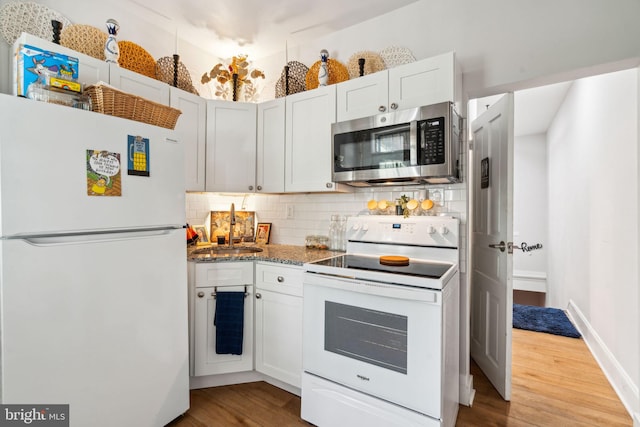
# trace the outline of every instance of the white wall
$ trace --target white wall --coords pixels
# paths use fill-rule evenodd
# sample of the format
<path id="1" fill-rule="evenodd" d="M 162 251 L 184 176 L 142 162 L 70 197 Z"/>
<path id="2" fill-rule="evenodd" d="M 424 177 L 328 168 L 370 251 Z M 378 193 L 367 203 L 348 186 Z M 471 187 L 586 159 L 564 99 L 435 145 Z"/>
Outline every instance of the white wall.
<path id="1" fill-rule="evenodd" d="M 638 271 L 638 71 L 634 69 L 575 81 L 548 132 L 549 245 L 551 252 L 548 261 L 548 305 L 573 308 L 579 322 L 587 327 L 585 338 L 631 412 L 637 407 L 640 372 L 640 345 L 637 330 L 640 325 Z"/>
<path id="2" fill-rule="evenodd" d="M 637 19 L 640 14 L 640 3 L 636 0 L 616 0 L 615 5 L 601 0 L 545 0 L 530 2 L 507 0 L 422 0 L 382 16 L 299 46 L 294 38 L 289 40 L 288 60 L 296 60 L 310 66 L 319 59 L 320 50 L 326 48 L 332 57 L 346 63 L 353 53 L 363 50 L 378 51 L 389 46 L 401 46 L 409 48 L 418 60 L 449 51 L 455 51 L 463 71 L 464 89 L 469 98 L 483 96 L 590 75 L 604 70 L 628 68 L 638 64 L 640 32 Z M 272 88 L 279 76 L 285 61 L 284 53 L 255 61 L 266 71 L 268 89 Z"/>
<path id="3" fill-rule="evenodd" d="M 543 249 L 526 252 L 515 250 L 513 260 L 514 276 L 516 271 L 546 274 L 547 266 L 547 204 L 547 159 L 546 134 L 536 134 L 516 137 L 514 141 L 514 219 L 513 227 L 514 239 L 514 244 L 525 242 L 530 246 L 539 243 L 543 245 Z"/>
<path id="4" fill-rule="evenodd" d="M 289 41 L 288 58 L 311 66 L 318 58 L 320 49 L 327 48 L 332 57 L 346 63 L 353 53 L 363 50 L 378 51 L 389 46 L 406 46 L 419 59 L 454 50 L 463 69 L 465 90 L 470 98 L 504 92 L 509 89 L 529 87 L 592 74 L 605 69 L 621 69 L 636 65 L 639 55 L 640 26 L 636 24 L 640 11 L 640 3 L 636 0 L 615 0 L 615 6 L 603 0 L 543 0 L 532 2 L 505 0 L 421 0 L 398 10 L 300 46 L 293 35 Z M 120 39 L 132 41 L 142 46 L 156 59 L 173 54 L 175 49 L 175 26 L 171 19 L 157 23 L 150 22 L 156 16 L 131 2 L 116 0 L 107 2 L 99 0 L 38 0 L 43 4 L 63 14 L 74 23 L 90 25 L 102 29 L 107 18 L 116 18 L 121 24 Z M 201 75 L 218 62 L 218 57 L 180 39 L 178 52 L 197 86 Z M 253 59 L 267 73 L 265 97 L 270 98 L 285 61 L 285 51 L 278 55 Z M 0 41 L 0 73 L 8 69 L 5 43 Z M 9 87 L 0 80 L 0 89 Z M 0 0 L 1 5 L 14 0 Z"/>

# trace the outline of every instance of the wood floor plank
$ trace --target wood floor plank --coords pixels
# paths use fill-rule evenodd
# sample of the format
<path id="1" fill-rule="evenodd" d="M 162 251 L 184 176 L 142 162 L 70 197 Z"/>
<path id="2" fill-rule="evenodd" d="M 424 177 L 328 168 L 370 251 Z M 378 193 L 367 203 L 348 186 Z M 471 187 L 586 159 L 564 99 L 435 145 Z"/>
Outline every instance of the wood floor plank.
<path id="1" fill-rule="evenodd" d="M 542 333 L 513 329 L 512 398 L 510 402 L 504 401 L 475 363 L 471 361 L 471 373 L 474 377 L 475 399 L 472 407 L 460 406 L 456 427 L 545 427 L 549 426 L 574 427 L 632 427 L 632 420 L 592 356 L 583 340 Z M 191 407 L 185 415 L 171 423 L 170 427 L 255 427 L 308 427 L 312 425 L 299 418 L 301 398 L 263 382 L 258 382 L 191 391 Z"/>

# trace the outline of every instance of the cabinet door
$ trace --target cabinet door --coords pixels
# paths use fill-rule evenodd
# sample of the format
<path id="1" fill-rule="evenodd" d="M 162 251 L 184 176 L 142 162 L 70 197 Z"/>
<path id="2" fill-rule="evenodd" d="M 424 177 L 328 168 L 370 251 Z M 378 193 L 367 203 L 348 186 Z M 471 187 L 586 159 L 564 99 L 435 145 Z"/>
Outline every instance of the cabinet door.
<path id="1" fill-rule="evenodd" d="M 191 278 L 190 288 L 193 292 L 193 330 L 190 334 L 193 338 L 193 375 L 198 376 L 253 370 L 253 262 L 229 262 L 227 263 L 195 263 L 195 273 Z M 244 315 L 243 355 L 216 354 L 215 347 L 216 328 L 213 322 L 216 301 L 214 297 L 214 293 L 228 291 L 246 291 L 249 295 L 245 298 Z"/>
<path id="2" fill-rule="evenodd" d="M 256 370 L 293 386 L 300 387 L 302 365 L 302 321 L 303 269 L 296 266 L 286 266 L 279 264 L 258 262 L 255 267 L 256 273 Z"/>
<path id="3" fill-rule="evenodd" d="M 335 122 L 336 114 L 336 98 L 335 85 L 331 85 L 304 92 L 299 93 L 286 97 L 286 120 L 285 165 L 285 192 L 302 192 L 335 191 L 335 185 L 332 181 L 332 173 L 331 124 Z"/>
<path id="4" fill-rule="evenodd" d="M 170 86 L 163 82 L 120 67 L 117 64 L 109 63 L 109 83 L 116 88 L 124 92 L 139 96 L 151 101 L 168 106 L 170 103 Z"/>
<path id="5" fill-rule="evenodd" d="M 388 72 L 386 70 L 343 82 L 336 85 L 337 95 L 337 121 L 339 122 L 376 115 L 388 111 Z"/>
<path id="6" fill-rule="evenodd" d="M 260 372 L 296 387 L 301 387 L 302 359 L 302 298 L 295 296 L 273 292 L 266 290 L 256 289 L 256 370 Z"/>
<path id="7" fill-rule="evenodd" d="M 205 191 L 205 154 L 206 132 L 206 100 L 199 96 L 187 92 L 177 88 L 170 87 L 170 106 L 174 108 L 179 109 L 182 113 L 178 119 L 175 130 L 179 133 L 185 152 L 185 182 L 187 191 Z"/>
<path id="8" fill-rule="evenodd" d="M 449 101 L 455 102 L 454 93 L 454 53 L 450 52 L 445 54 L 389 69 L 389 104 L 396 104 L 398 109 L 405 109 Z"/>
<path id="9" fill-rule="evenodd" d="M 194 318 L 194 376 L 200 376 L 247 371 L 253 370 L 253 297 L 252 292 L 253 286 L 227 286 L 225 287 L 204 287 L 195 289 Z M 235 292 L 244 290 L 249 294 L 245 297 L 244 312 L 243 351 L 241 355 L 221 354 L 216 354 L 216 327 L 213 322 L 216 308 L 216 301 L 215 296 L 217 292 Z"/>
<path id="10" fill-rule="evenodd" d="M 257 172 L 256 185 L 257 192 L 272 193 L 280 193 L 284 192 L 284 168 L 285 156 L 284 152 L 285 142 L 285 98 L 280 98 L 275 100 L 258 104 L 257 109 L 257 161 L 256 168 Z"/>
<path id="11" fill-rule="evenodd" d="M 254 191 L 256 172 L 256 104 L 226 101 L 209 100 L 207 104 L 206 179 L 205 191 L 232 192 L 238 192 L 245 193 Z"/>

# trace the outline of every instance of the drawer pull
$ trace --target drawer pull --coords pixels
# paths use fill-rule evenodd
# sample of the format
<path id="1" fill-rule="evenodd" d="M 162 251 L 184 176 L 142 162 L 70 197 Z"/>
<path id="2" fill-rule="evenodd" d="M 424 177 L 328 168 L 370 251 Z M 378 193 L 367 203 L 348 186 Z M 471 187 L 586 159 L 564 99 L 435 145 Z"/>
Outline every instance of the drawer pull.
<path id="1" fill-rule="evenodd" d="M 277 279 L 278 282 L 281 283 L 285 281 L 283 280 L 285 280 L 283 276 L 278 276 Z"/>
<path id="2" fill-rule="evenodd" d="M 256 293 L 256 299 L 261 299 L 262 297 L 263 296 L 259 293 Z"/>
<path id="3" fill-rule="evenodd" d="M 205 294 L 203 294 L 205 293 L 201 291 L 197 293 L 197 296 L 200 298 L 204 297 Z"/>

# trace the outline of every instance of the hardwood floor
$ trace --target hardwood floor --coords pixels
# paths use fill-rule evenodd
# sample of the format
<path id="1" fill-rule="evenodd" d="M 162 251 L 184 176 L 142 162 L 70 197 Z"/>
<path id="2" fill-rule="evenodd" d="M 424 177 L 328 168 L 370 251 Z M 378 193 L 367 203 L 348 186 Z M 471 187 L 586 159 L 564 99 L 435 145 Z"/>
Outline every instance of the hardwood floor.
<path id="1" fill-rule="evenodd" d="M 513 329 L 512 352 L 512 394 L 510 402 L 504 401 L 477 366 L 472 362 L 472 372 L 476 394 L 473 407 L 460 407 L 456 426 L 609 426 L 633 426 L 632 420 L 582 339 L 567 338 L 549 334 Z"/>
<path id="2" fill-rule="evenodd" d="M 456 426 L 516 426 L 632 426 L 632 420 L 592 356 L 583 340 L 513 329 L 512 399 L 509 403 L 502 399 L 476 365 L 472 362 L 471 370 L 474 377 L 475 399 L 472 407 L 460 406 Z M 257 426 L 268 427 L 311 426 L 299 418 L 300 408 L 300 398 L 263 382 L 259 382 L 191 391 L 191 408 L 184 416 L 171 423 L 170 427 L 212 427 Z"/>

